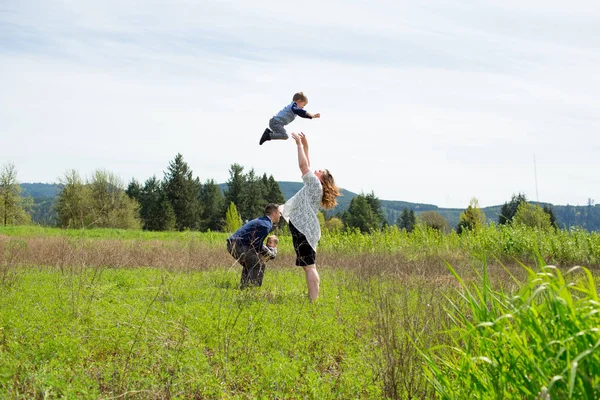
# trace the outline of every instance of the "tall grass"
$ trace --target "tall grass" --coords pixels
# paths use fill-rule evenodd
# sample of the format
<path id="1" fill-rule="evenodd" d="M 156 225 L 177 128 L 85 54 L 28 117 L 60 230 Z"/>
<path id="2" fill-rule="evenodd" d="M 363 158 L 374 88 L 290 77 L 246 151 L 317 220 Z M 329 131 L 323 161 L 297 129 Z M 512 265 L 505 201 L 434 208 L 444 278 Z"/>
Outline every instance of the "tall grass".
<path id="1" fill-rule="evenodd" d="M 427 373 L 439 396 L 444 399 L 464 399 L 468 398 L 489 399 L 534 398 L 545 399 L 600 399 L 600 304 L 595 280 L 589 269 L 578 267 L 569 269 L 565 275 L 555 266 L 544 266 L 537 272 L 523 265 L 528 277 L 515 293 L 501 289 L 494 289 L 485 268 L 478 284 L 467 284 L 452 267 L 448 266 L 461 285 L 459 300 L 448 299 L 450 323 L 443 337 L 449 344 L 431 348 L 423 352 L 427 364 Z"/>
<path id="2" fill-rule="evenodd" d="M 590 232 L 581 229 L 552 231 L 542 233 L 536 229 L 523 226 L 499 225 L 492 225 L 473 231 L 467 231 L 460 235 L 455 232 L 447 234 L 428 228 L 421 227 L 410 233 L 398 229 L 394 226 L 380 232 L 366 234 L 355 231 L 326 234 L 319 244 L 320 248 L 350 254 L 399 253 L 403 254 L 409 259 L 421 259 L 431 257 L 438 257 L 452 259 L 459 255 L 466 259 L 481 260 L 486 255 L 493 255 L 503 260 L 517 259 L 535 263 L 539 254 L 549 263 L 570 265 L 577 264 L 592 266 L 600 266 L 600 233 Z"/>
<path id="3" fill-rule="evenodd" d="M 382 254 L 399 255 L 409 261 L 438 259 L 442 258 L 455 261 L 479 261 L 486 255 L 492 255 L 505 262 L 516 259 L 527 262 L 537 262 L 537 257 L 541 256 L 546 262 L 556 265 L 585 265 L 589 267 L 600 267 L 600 233 L 590 232 L 580 229 L 541 232 L 535 229 L 522 226 L 500 225 L 492 225 L 473 231 L 468 231 L 460 235 L 454 232 L 445 234 L 429 228 L 418 228 L 410 234 L 393 226 L 382 231 L 366 234 L 355 231 L 333 232 L 324 232 L 318 248 L 320 252 L 349 255 L 365 255 Z M 66 238 L 76 240 L 113 240 L 139 242 L 144 241 L 158 242 L 201 243 L 206 246 L 222 248 L 228 234 L 220 232 L 154 232 L 112 229 L 72 230 L 63 230 L 55 228 L 25 227 L 0 227 L 0 236 L 14 237 L 24 239 L 40 237 Z M 294 254 L 290 236 L 281 235 L 280 252 Z"/>

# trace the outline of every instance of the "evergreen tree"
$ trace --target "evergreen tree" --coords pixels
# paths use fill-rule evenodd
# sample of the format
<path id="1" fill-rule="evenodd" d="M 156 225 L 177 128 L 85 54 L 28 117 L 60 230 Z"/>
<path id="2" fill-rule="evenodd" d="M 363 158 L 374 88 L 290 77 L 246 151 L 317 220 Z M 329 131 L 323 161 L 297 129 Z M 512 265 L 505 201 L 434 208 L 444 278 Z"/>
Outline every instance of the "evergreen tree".
<path id="1" fill-rule="evenodd" d="M 265 195 L 262 184 L 262 180 L 255 175 L 254 169 L 252 169 L 245 175 L 245 184 L 242 189 L 240 197 L 241 203 L 240 210 L 240 214 L 243 220 L 250 220 L 262 216 L 264 212 L 264 207 L 266 206 Z"/>
<path id="2" fill-rule="evenodd" d="M 373 191 L 366 195 L 365 198 L 372 210 L 374 215 L 376 216 L 378 229 L 386 224 L 386 219 L 382 209 L 381 202 L 378 197 L 376 197 Z"/>
<path id="3" fill-rule="evenodd" d="M 140 214 L 143 221 L 143 226 L 145 230 L 156 231 L 169 231 L 175 229 L 176 217 L 165 190 L 164 186 L 164 182 L 159 181 L 156 176 L 152 176 L 145 183 L 140 193 L 140 200 L 141 207 Z"/>
<path id="4" fill-rule="evenodd" d="M 224 192 L 224 208 L 223 213 L 226 213 L 229 208 L 229 204 L 233 203 L 237 205 L 242 205 L 242 192 L 245 185 L 245 177 L 243 173 L 244 167 L 235 163 L 231 165 L 229 172 L 229 178 L 226 183 L 227 187 Z"/>
<path id="5" fill-rule="evenodd" d="M 131 198 L 136 200 L 136 201 L 140 202 L 140 194 L 142 189 L 139 183 L 133 178 L 132 179 L 128 185 L 127 189 L 125 191 L 127 195 Z"/>
<path id="6" fill-rule="evenodd" d="M 417 223 L 417 219 L 414 210 L 411 209 L 409 212 L 409 216 L 408 218 L 411 229 L 410 232 L 412 232 Z"/>
<path id="7" fill-rule="evenodd" d="M 416 224 L 416 217 L 413 210 L 409 210 L 409 209 L 405 207 L 398 218 L 397 225 L 399 229 L 404 229 L 408 232 L 412 232 Z"/>
<path id="8" fill-rule="evenodd" d="M 479 207 L 478 200 L 475 198 L 473 198 L 470 203 L 466 210 L 460 214 L 460 219 L 458 224 L 456 228 L 457 233 L 460 234 L 465 230 L 469 230 L 473 231 L 484 225 L 486 220 L 485 214 L 483 212 Z"/>
<path id="9" fill-rule="evenodd" d="M 594 229 L 595 222 L 594 213 L 594 203 L 595 203 L 594 199 L 590 198 L 588 198 L 587 206 L 585 208 L 585 227 L 590 231 Z"/>
<path id="10" fill-rule="evenodd" d="M 266 203 L 283 204 L 285 201 L 284 197 L 279 184 L 272 175 L 268 178 L 266 199 Z"/>
<path id="11" fill-rule="evenodd" d="M 17 180 L 17 171 L 14 164 L 6 163 L 0 172 L 0 224 L 5 226 L 8 225 L 23 225 L 31 223 L 31 216 L 28 212 L 33 208 L 33 199 L 30 197 L 21 197 L 21 188 Z"/>
<path id="12" fill-rule="evenodd" d="M 189 229 L 198 229 L 200 224 L 201 210 L 200 198 L 201 190 L 201 185 L 198 178 L 194 179 L 192 171 L 184 160 L 182 154 L 177 154 L 174 160 L 169 163 L 168 169 L 165 174 L 165 190 L 176 217 L 176 229 L 180 230 Z"/>
<path id="13" fill-rule="evenodd" d="M 547 204 L 545 206 L 544 204 L 543 210 L 549 217 L 551 225 L 555 230 L 558 229 L 558 225 L 556 219 L 556 217 L 553 210 L 551 205 Z"/>
<path id="14" fill-rule="evenodd" d="M 377 230 L 380 228 L 380 223 L 379 218 L 373 211 L 365 195 L 359 194 L 351 200 L 348 210 L 344 214 L 343 222 L 349 228 L 356 228 L 363 232 L 369 232 Z"/>
<path id="15" fill-rule="evenodd" d="M 201 197 L 201 201 L 203 205 L 202 224 L 202 230 L 207 230 L 216 231 L 220 229 L 223 223 L 223 219 L 222 214 L 224 199 L 220 189 L 214 180 L 211 179 L 206 181 L 202 187 Z"/>
<path id="16" fill-rule="evenodd" d="M 527 201 L 525 194 L 521 193 L 517 195 L 513 195 L 510 202 L 506 203 L 502 206 L 500 214 L 497 222 L 501 225 L 509 223 L 513 220 L 514 215 L 515 215 L 520 204 Z"/>
<path id="17" fill-rule="evenodd" d="M 268 193 L 269 186 L 269 182 L 268 177 L 266 173 L 263 173 L 262 177 L 261 178 L 261 185 L 265 199 Z"/>
<path id="18" fill-rule="evenodd" d="M 234 203 L 230 203 L 226 214 L 225 225 L 225 231 L 230 233 L 234 232 L 242 226 L 242 221 L 240 216 Z"/>

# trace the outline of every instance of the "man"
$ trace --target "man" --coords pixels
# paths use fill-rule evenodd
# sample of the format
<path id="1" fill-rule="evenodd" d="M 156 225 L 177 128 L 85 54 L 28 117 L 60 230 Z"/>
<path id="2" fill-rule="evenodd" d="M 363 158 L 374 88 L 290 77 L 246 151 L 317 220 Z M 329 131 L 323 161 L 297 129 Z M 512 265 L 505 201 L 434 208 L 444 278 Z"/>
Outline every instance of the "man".
<path id="1" fill-rule="evenodd" d="M 227 239 L 227 251 L 243 266 L 240 287 L 245 288 L 251 285 L 256 286 L 261 286 L 264 274 L 265 263 L 260 255 L 267 255 L 263 245 L 265 239 L 273 229 L 274 225 L 279 222 L 281 215 L 277 204 L 270 203 L 265 208 L 263 217 L 257 218 L 248 222 L 241 227 Z"/>

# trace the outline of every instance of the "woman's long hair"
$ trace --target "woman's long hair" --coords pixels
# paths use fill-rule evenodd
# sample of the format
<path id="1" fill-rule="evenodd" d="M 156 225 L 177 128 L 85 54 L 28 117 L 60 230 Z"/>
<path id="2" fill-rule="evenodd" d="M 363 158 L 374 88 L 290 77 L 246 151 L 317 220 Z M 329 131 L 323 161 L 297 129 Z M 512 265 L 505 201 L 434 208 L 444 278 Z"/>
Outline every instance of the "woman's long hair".
<path id="1" fill-rule="evenodd" d="M 336 198 L 342 195 L 339 188 L 336 185 L 333 177 L 330 173 L 329 170 L 325 169 L 321 177 L 321 182 L 323 190 L 323 194 L 321 202 L 321 206 L 326 209 L 330 209 L 334 208 L 337 204 Z"/>

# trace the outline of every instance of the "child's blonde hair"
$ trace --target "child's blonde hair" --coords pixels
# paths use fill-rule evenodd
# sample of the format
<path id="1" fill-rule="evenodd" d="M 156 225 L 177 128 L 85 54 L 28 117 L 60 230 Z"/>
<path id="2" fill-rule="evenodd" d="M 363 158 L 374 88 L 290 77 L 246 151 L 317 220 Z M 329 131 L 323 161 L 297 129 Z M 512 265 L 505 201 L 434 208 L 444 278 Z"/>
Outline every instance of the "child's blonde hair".
<path id="1" fill-rule="evenodd" d="M 271 235 L 267 237 L 267 242 L 268 244 L 269 240 L 273 240 L 275 243 L 275 245 L 278 245 L 278 241 L 279 241 L 277 236 L 275 235 Z"/>
<path id="2" fill-rule="evenodd" d="M 305 96 L 303 92 L 299 92 L 294 94 L 293 99 L 294 102 L 299 101 L 299 100 L 304 102 L 308 102 L 308 100 L 306 96 Z"/>

